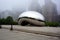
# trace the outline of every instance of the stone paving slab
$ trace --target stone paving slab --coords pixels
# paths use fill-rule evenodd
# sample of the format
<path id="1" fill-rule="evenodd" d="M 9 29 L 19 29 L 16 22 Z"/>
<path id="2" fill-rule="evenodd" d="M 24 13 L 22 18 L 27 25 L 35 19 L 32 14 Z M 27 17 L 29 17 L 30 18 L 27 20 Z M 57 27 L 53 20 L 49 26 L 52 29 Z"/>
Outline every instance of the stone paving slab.
<path id="1" fill-rule="evenodd" d="M 27 32 L 39 34 L 51 36 L 55 36 L 60 37 L 60 27 L 34 27 L 30 26 L 32 27 L 28 26 L 23 26 L 17 25 L 13 25 L 13 29 L 15 30 Z M 9 25 L 2 25 L 3 29 L 4 28 L 10 29 L 12 27 Z"/>

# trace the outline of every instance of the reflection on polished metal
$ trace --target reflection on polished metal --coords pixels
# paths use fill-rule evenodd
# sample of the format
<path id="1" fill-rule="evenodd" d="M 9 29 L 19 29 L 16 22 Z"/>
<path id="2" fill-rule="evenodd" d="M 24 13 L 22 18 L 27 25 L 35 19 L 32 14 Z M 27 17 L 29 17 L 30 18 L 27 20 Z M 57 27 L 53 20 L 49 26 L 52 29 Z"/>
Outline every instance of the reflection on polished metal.
<path id="1" fill-rule="evenodd" d="M 33 25 L 42 26 L 46 24 L 44 22 L 45 20 L 44 16 L 40 13 L 33 11 L 26 11 L 28 12 L 23 12 L 20 16 L 19 14 L 18 20 L 18 24 L 25 26 L 26 25 Z"/>

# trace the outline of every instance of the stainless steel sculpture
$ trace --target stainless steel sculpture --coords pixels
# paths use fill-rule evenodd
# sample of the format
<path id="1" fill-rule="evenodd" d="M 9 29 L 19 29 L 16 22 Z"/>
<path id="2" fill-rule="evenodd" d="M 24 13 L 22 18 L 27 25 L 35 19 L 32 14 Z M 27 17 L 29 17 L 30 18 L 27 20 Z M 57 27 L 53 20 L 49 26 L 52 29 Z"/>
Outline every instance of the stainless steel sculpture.
<path id="1" fill-rule="evenodd" d="M 45 19 L 44 16 L 40 13 L 33 11 L 26 11 L 28 12 L 23 12 L 20 16 L 19 14 L 18 20 L 18 24 L 23 25 L 21 26 L 29 25 L 33 25 L 42 26 L 46 24 L 44 23 Z"/>

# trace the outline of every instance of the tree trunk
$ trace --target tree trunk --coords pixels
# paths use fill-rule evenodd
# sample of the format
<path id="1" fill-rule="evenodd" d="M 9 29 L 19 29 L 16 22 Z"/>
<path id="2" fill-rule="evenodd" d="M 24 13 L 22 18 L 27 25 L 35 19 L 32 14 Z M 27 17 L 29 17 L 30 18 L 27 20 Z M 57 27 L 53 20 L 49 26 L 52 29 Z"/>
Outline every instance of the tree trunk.
<path id="1" fill-rule="evenodd" d="M 13 26 L 12 24 L 10 30 L 13 30 Z"/>
<path id="2" fill-rule="evenodd" d="M 1 24 L 0 26 L 0 30 L 2 28 Z"/>

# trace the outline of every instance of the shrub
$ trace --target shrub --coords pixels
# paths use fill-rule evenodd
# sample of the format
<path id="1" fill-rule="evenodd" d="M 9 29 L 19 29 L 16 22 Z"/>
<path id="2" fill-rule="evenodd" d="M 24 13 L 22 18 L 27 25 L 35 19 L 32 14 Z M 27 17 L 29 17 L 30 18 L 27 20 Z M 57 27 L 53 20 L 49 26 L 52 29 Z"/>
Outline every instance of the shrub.
<path id="1" fill-rule="evenodd" d="M 14 21 L 13 22 L 12 24 L 14 25 L 18 25 L 18 23 Z"/>
<path id="2" fill-rule="evenodd" d="M 45 22 L 46 27 L 47 26 L 51 26 L 55 27 L 60 25 L 60 23 L 56 22 Z"/>

